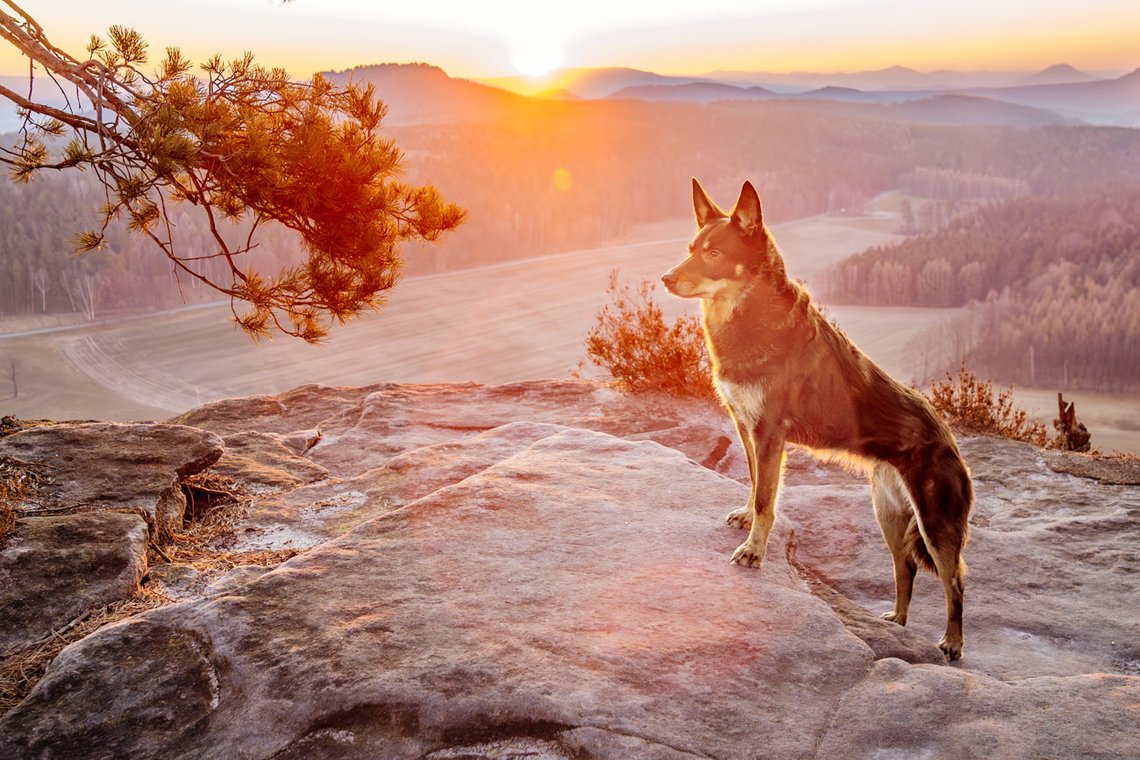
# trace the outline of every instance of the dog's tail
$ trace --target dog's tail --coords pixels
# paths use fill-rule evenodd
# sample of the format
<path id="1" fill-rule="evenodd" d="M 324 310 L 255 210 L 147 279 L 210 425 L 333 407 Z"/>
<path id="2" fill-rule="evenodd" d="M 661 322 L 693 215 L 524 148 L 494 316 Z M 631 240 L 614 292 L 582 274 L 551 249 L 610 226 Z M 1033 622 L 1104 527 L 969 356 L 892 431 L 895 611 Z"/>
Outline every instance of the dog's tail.
<path id="1" fill-rule="evenodd" d="M 904 540 L 906 550 L 916 565 L 937 576 L 937 568 L 932 555 L 919 529 L 916 518 L 912 516 L 908 525 Z M 967 567 L 964 561 L 959 557 L 959 575 L 964 577 L 967 571 Z"/>
<path id="2" fill-rule="evenodd" d="M 912 515 L 904 537 L 906 550 L 915 563 L 929 572 L 937 574 L 937 569 L 933 558 L 919 529 L 917 519 Z"/>

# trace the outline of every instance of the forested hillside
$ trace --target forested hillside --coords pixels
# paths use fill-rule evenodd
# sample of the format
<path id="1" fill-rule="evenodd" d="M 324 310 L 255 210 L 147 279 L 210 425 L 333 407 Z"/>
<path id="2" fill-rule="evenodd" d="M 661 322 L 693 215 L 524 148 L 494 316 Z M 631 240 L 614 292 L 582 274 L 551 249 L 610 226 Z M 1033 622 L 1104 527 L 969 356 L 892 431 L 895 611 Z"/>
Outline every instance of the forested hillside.
<path id="1" fill-rule="evenodd" d="M 444 196 L 469 210 L 467 223 L 441 243 L 406 248 L 406 273 L 442 271 L 602 244 L 637 224 L 690 215 L 689 178 L 698 175 L 714 197 L 734 197 L 743 179 L 751 178 L 760 188 L 769 222 L 858 208 L 880 192 L 901 187 L 937 200 L 937 225 L 996 198 L 1055 194 L 1140 175 L 1140 131 L 1084 127 L 1013 128 L 924 126 L 856 116 L 820 103 L 727 103 L 711 104 L 563 101 L 509 98 L 467 120 L 396 125 L 387 130 L 406 156 L 406 178 L 435 184 Z M 71 235 L 87 228 L 104 199 L 89 176 L 43 176 L 26 185 L 0 184 L 0 315 L 77 310 L 97 315 L 111 309 L 161 308 L 216 295 L 175 279 L 166 260 L 145 241 L 113 229 L 104 250 L 74 257 Z M 178 238 L 187 249 L 209 252 L 205 224 L 187 208 L 174 210 Z M 286 232 L 264 234 L 255 256 L 292 263 L 304 254 Z"/>
<path id="2" fill-rule="evenodd" d="M 964 360 L 971 367 L 1011 382 L 1082 389 L 1129 390 L 1140 388 L 1140 186 L 1119 186 L 1056 197 L 1023 199 L 982 208 L 977 213 L 962 217 L 935 233 L 908 239 L 892 247 L 872 249 L 845 261 L 826 280 L 831 301 L 877 305 L 970 306 L 969 314 L 941 341 L 953 345 L 934 346 L 944 364 Z"/>

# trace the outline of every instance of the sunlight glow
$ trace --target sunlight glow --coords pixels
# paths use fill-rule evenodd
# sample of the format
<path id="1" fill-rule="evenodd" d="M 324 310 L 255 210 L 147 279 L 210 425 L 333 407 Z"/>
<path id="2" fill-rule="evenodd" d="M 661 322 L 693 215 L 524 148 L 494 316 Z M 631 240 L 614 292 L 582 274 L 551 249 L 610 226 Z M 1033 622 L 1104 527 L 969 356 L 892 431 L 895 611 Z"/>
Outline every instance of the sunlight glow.
<path id="1" fill-rule="evenodd" d="M 664 74 L 701 75 L 717 69 L 744 71 L 854 71 L 899 65 L 928 70 L 940 68 L 1033 70 L 1064 61 L 1084 70 L 1124 73 L 1137 67 L 1135 40 L 1140 32 L 1140 4 L 1115 0 L 1090 0 L 1077 4 L 1062 0 L 959 0 L 954 3 L 903 3 L 893 0 L 711 0 L 697 4 L 689 0 L 576 0 L 572 3 L 528 4 L 500 1 L 439 0 L 425 4 L 376 3 L 372 0 L 296 0 L 286 3 L 257 0 L 203 0 L 197 3 L 156 3 L 151 0 L 107 0 L 79 5 L 72 0 L 36 0 L 34 14 L 57 47 L 82 52 L 91 33 L 105 34 L 111 24 L 131 25 L 149 42 L 155 60 L 167 45 L 177 45 L 191 60 L 202 61 L 219 52 L 227 60 L 252 50 L 263 65 L 283 67 L 295 76 L 385 62 L 429 62 L 458 77 L 494 77 L 516 72 L 532 78 L 562 67 L 625 66 Z M 25 75 L 27 62 L 12 45 L 0 44 L 0 75 Z"/>
<path id="2" fill-rule="evenodd" d="M 536 77 L 544 75 L 559 67 L 563 63 L 565 56 L 564 51 L 559 43 L 549 37 L 544 37 L 531 34 L 525 34 L 512 43 L 511 63 L 519 73 L 527 76 Z"/>

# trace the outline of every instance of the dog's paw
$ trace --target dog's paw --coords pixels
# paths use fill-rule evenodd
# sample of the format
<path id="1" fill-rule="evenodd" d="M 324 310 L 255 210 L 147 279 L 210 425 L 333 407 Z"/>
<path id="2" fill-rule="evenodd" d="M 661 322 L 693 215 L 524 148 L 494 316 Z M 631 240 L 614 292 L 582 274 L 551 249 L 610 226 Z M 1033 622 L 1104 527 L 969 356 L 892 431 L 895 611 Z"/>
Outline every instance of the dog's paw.
<path id="1" fill-rule="evenodd" d="M 752 522 L 752 511 L 750 507 L 746 506 L 732 511 L 726 517 L 727 524 L 733 527 L 744 529 L 750 529 Z"/>
<path id="2" fill-rule="evenodd" d="M 760 568 L 763 562 L 765 554 L 765 549 L 750 541 L 746 541 L 736 549 L 731 559 L 731 563 L 749 567 Z"/>
<path id="3" fill-rule="evenodd" d="M 938 643 L 938 647 L 944 654 L 949 662 L 957 660 L 962 656 L 963 640 L 951 640 L 944 636 Z"/>
<path id="4" fill-rule="evenodd" d="M 901 626 L 905 626 L 907 622 L 907 617 L 905 614 L 901 614 L 894 611 L 882 613 L 882 619 L 891 622 L 895 622 Z"/>

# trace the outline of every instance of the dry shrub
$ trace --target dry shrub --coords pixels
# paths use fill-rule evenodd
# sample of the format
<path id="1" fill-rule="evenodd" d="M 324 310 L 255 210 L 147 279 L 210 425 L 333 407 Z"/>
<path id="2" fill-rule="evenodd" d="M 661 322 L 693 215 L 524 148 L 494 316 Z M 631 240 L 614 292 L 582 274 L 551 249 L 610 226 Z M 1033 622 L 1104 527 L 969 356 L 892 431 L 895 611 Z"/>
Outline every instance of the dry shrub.
<path id="1" fill-rule="evenodd" d="M 38 488 L 42 478 L 37 466 L 8 457 L 0 457 L 0 549 L 4 548 L 8 539 L 14 534 L 19 513 L 17 505 Z"/>
<path id="2" fill-rule="evenodd" d="M 14 531 L 17 517 L 16 504 L 20 497 L 17 484 L 7 479 L 4 475 L 0 474 L 0 549 L 4 548 L 8 538 Z"/>
<path id="3" fill-rule="evenodd" d="M 617 271 L 610 274 L 607 292 L 612 300 L 600 310 L 586 340 L 587 355 L 590 362 L 606 370 L 626 390 L 632 392 L 662 392 L 674 395 L 710 399 L 716 397 L 712 381 L 711 367 L 699 319 L 685 314 L 667 325 L 660 307 L 653 298 L 654 282 L 645 279 L 635 290 L 629 283 L 618 283 Z"/>
<path id="4" fill-rule="evenodd" d="M 964 431 L 1007 438 L 1027 442 L 1039 447 L 1051 446 L 1053 441 L 1044 425 L 1030 420 L 1027 412 L 1013 403 L 1013 387 L 1009 386 L 995 396 L 992 380 L 982 381 L 963 365 L 955 378 L 948 374 L 945 380 L 932 384 L 929 398 L 935 408 L 950 425 Z"/>
<path id="5" fill-rule="evenodd" d="M 154 563 L 164 562 L 189 565 L 197 571 L 203 582 L 210 582 L 238 565 L 275 565 L 298 554 L 296 549 L 239 551 L 226 549 L 236 540 L 235 526 L 246 513 L 249 505 L 249 498 L 233 479 L 206 470 L 183 480 L 182 488 L 187 498 L 187 508 L 182 532 L 162 534 L 157 541 L 151 542 L 149 562 Z"/>

